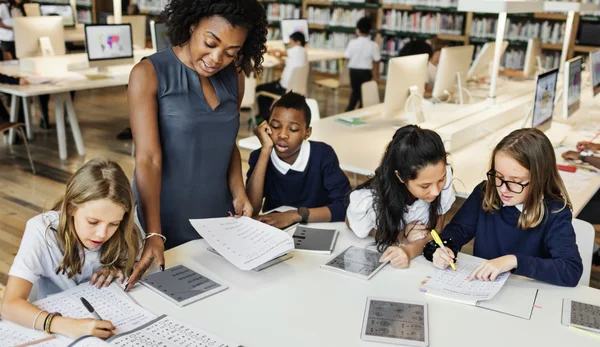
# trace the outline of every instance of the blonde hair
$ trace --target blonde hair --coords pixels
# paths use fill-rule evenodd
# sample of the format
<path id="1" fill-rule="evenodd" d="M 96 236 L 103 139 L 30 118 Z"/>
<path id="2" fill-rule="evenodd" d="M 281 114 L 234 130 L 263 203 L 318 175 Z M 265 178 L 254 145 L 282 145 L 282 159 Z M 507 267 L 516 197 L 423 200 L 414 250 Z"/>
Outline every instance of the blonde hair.
<path id="1" fill-rule="evenodd" d="M 85 262 L 84 247 L 75 230 L 73 216 L 74 210 L 89 201 L 101 199 L 107 199 L 124 209 L 125 213 L 114 235 L 101 246 L 100 253 L 100 261 L 103 266 L 111 270 L 120 269 L 127 275 L 131 272 L 136 260 L 136 256 L 141 248 L 141 240 L 137 229 L 134 224 L 134 200 L 132 190 L 128 179 L 119 165 L 106 159 L 97 158 L 89 161 L 84 165 L 67 181 L 66 190 L 63 198 L 56 203 L 53 210 L 61 212 L 56 232 L 58 242 L 64 254 L 61 264 L 56 268 L 56 273 L 67 274 L 69 279 L 80 273 Z"/>
<path id="2" fill-rule="evenodd" d="M 555 213 L 561 211 L 567 207 L 572 210 L 572 205 L 564 184 L 557 170 L 556 160 L 552 144 L 542 131 L 533 128 L 514 130 L 500 142 L 493 151 L 490 164 L 490 170 L 495 170 L 495 155 L 501 152 L 509 156 L 530 172 L 530 178 L 528 187 L 529 191 L 525 198 L 523 210 L 519 218 L 517 227 L 524 229 L 536 227 L 543 221 L 547 208 L 544 199 L 551 200 L 558 200 L 563 202 L 562 208 L 557 211 L 551 211 Z M 495 183 L 490 183 L 489 178 L 485 185 L 485 191 L 482 206 L 485 212 L 498 211 L 503 205 L 497 190 Z"/>

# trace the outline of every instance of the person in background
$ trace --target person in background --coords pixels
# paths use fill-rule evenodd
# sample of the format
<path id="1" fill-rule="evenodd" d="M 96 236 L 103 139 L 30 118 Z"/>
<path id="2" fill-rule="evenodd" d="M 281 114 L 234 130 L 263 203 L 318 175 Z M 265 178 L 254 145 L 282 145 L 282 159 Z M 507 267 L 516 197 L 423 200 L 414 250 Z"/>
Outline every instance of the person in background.
<path id="1" fill-rule="evenodd" d="M 14 24 L 14 18 L 25 16 L 24 4 L 25 0 L 8 0 L 7 2 L 0 4 L 0 48 L 2 48 L 4 60 L 11 60 L 16 59 L 14 36 L 14 32 L 13 28 Z"/>
<path id="2" fill-rule="evenodd" d="M 362 109 L 362 95 L 361 88 L 362 84 L 371 80 L 379 81 L 379 63 L 381 59 L 379 45 L 370 38 L 370 32 L 372 28 L 372 21 L 370 17 L 363 17 L 357 22 L 356 29 L 356 33 L 357 37 L 349 42 L 344 54 L 345 58 L 349 59 L 348 64 L 350 77 L 351 91 L 350 101 L 345 111 L 350 111 L 355 109 L 358 104 Z"/>
<path id="3" fill-rule="evenodd" d="M 19 85 L 28 85 L 29 83 L 27 79 L 23 78 L 18 78 L 7 75 L 1 74 L 0 72 L 0 83 L 2 84 Z M 10 116 L 8 112 L 0 100 L 0 122 L 9 122 L 10 120 Z"/>
<path id="4" fill-rule="evenodd" d="M 425 93 L 424 97 L 429 98 L 433 90 L 434 85 L 441 52 L 441 49 L 447 45 L 443 41 L 434 38 L 430 40 L 431 44 L 424 40 L 420 39 L 411 40 L 403 46 L 399 53 L 399 57 L 405 56 L 423 54 L 429 54 L 429 59 L 426 76 Z"/>

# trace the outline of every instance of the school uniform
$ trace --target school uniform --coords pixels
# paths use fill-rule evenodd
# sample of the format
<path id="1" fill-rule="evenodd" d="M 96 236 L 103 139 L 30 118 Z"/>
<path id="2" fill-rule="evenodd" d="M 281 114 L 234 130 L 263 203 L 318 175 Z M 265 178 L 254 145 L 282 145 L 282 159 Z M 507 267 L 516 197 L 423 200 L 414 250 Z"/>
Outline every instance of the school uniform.
<path id="1" fill-rule="evenodd" d="M 358 237 L 363 238 L 367 237 L 372 230 L 377 228 L 377 216 L 373 201 L 373 194 L 371 189 L 366 188 L 353 191 L 350 195 L 349 204 L 346 212 L 348 221 L 350 228 Z M 418 221 L 426 225 L 429 221 L 429 213 L 430 203 L 420 199 L 418 199 L 406 208 L 403 218 L 407 224 Z M 451 166 L 446 166 L 446 184 L 440 194 L 440 208 L 438 212 L 441 216 L 448 212 L 452 206 L 456 198 L 452 186 L 452 175 Z M 405 226 L 398 226 L 399 230 L 403 230 Z"/>
<path id="2" fill-rule="evenodd" d="M 338 159 L 332 147 L 322 142 L 304 141 L 297 159 L 292 165 L 286 163 L 278 157 L 274 149 L 271 153 L 264 180 L 264 197 L 263 212 L 282 206 L 302 207 L 311 208 L 326 207 L 330 210 L 333 222 L 343 221 L 345 217 L 344 200 L 351 188 L 347 177 L 340 168 Z M 249 180 L 253 172 L 260 154 L 260 149 L 252 152 L 249 159 L 249 169 L 247 175 Z"/>
<path id="3" fill-rule="evenodd" d="M 475 237 L 473 254 L 484 259 L 492 259 L 511 254 L 516 255 L 518 264 L 513 273 L 552 284 L 564 286 L 577 286 L 583 271 L 582 261 L 576 243 L 576 239 L 572 223 L 572 214 L 568 207 L 563 207 L 563 201 L 544 199 L 546 209 L 543 221 L 538 226 L 525 230 L 517 227 L 518 220 L 523 210 L 523 206 L 505 206 L 493 213 L 484 212 L 482 204 L 486 181 L 477 186 L 442 234 L 443 240 L 452 237 L 459 249 Z"/>
<path id="4" fill-rule="evenodd" d="M 280 79 L 272 82 L 262 84 L 256 87 L 256 92 L 264 91 L 280 95 L 284 95 L 288 89 L 293 69 L 297 67 L 304 67 L 308 62 L 306 49 L 302 46 L 298 45 L 287 49 L 287 55 L 284 68 Z M 259 116 L 266 120 L 269 118 L 271 105 L 274 99 L 260 95 L 257 99 L 259 110 Z"/>
<path id="5" fill-rule="evenodd" d="M 8 3 L 0 4 L 0 18 L 3 24 L 10 27 L 14 27 L 14 18 L 24 16 L 23 10 L 15 6 L 10 7 Z M 0 28 L 0 47 L 3 52 L 11 53 L 13 58 L 16 59 L 15 48 L 15 41 L 14 30 Z"/>
<path id="6" fill-rule="evenodd" d="M 426 83 L 433 87 L 433 86 L 435 82 L 437 71 L 437 66 L 436 66 L 430 62 L 428 62 L 427 73 L 426 79 Z"/>
<path id="7" fill-rule="evenodd" d="M 362 108 L 362 97 L 361 88 L 362 84 L 369 81 L 373 78 L 372 74 L 373 62 L 379 62 L 381 59 L 379 48 L 376 42 L 372 41 L 369 36 L 359 36 L 349 42 L 344 54 L 345 58 L 349 59 L 348 64 L 351 88 L 352 90 L 348 107 L 345 109 L 348 111 L 355 109 L 357 103 Z"/>
<path id="8" fill-rule="evenodd" d="M 86 258 L 80 273 L 69 279 L 67 274 L 56 274 L 56 270 L 62 261 L 64 254 L 57 239 L 56 232 L 58 225 L 60 213 L 55 211 L 49 211 L 32 218 L 27 222 L 23 237 L 17 254 L 9 272 L 9 276 L 19 277 L 32 283 L 38 283 L 38 298 L 42 299 L 49 295 L 58 293 L 91 280 L 93 273 L 102 267 L 100 260 L 101 247 L 94 249 L 84 249 L 82 256 Z"/>

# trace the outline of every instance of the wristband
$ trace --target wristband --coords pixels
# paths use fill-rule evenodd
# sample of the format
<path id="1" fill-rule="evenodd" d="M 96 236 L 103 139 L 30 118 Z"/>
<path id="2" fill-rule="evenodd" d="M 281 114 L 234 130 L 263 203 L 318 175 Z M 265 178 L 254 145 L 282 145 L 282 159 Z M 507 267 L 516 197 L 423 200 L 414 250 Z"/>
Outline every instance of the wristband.
<path id="1" fill-rule="evenodd" d="M 47 334 L 51 334 L 50 328 L 52 320 L 57 316 L 61 316 L 63 315 L 57 312 L 53 312 L 55 313 L 51 313 L 46 317 L 43 328 L 45 333 Z"/>
<path id="2" fill-rule="evenodd" d="M 36 316 L 35 317 L 32 324 L 32 329 L 35 330 L 36 330 L 35 326 L 38 319 L 41 314 L 42 313 L 46 311 L 44 310 L 40 310 Z"/>
<path id="3" fill-rule="evenodd" d="M 150 233 L 148 234 L 147 234 L 144 240 L 144 242 L 148 240 L 150 238 L 154 236 L 156 236 L 162 238 L 164 244 L 166 241 L 166 237 L 164 235 L 156 233 Z"/>
<path id="4" fill-rule="evenodd" d="M 424 247 L 423 252 L 424 257 L 429 261 L 433 261 L 433 255 L 438 248 L 440 248 L 440 247 L 434 240 L 430 240 Z M 451 249 L 455 256 L 455 260 L 458 256 L 458 252 L 459 252 L 458 248 L 456 244 L 452 238 L 450 238 L 442 241 L 445 247 Z"/>

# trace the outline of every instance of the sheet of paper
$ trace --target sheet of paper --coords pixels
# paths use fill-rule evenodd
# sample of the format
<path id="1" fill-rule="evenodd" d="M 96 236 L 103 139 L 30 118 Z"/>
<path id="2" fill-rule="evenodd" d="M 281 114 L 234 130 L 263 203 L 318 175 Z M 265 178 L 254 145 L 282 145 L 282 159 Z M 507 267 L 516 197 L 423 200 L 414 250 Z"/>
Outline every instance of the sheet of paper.
<path id="1" fill-rule="evenodd" d="M 538 289 L 534 288 L 524 288 L 512 285 L 511 285 L 509 280 L 503 288 L 493 299 L 486 301 L 479 301 L 476 306 L 525 319 L 530 320 L 538 293 Z"/>
<path id="2" fill-rule="evenodd" d="M 203 330 L 178 321 L 168 316 L 163 315 L 152 321 L 134 330 L 127 333 L 115 336 L 106 341 L 112 346 L 122 347 L 137 346 L 151 346 L 174 347 L 183 346 L 206 347 L 235 347 L 239 345 L 225 340 Z"/>
<path id="3" fill-rule="evenodd" d="M 490 300 L 500 291 L 510 274 L 507 272 L 498 276 L 495 281 L 483 281 L 477 280 L 467 281 L 467 278 L 471 273 L 484 259 L 472 257 L 459 257 L 456 264 L 457 272 L 450 268 L 443 270 L 436 270 L 436 273 L 425 284 L 422 288 L 429 294 L 450 300 L 475 305 L 478 301 L 485 300 Z"/>
<path id="4" fill-rule="evenodd" d="M 76 340 L 67 346 L 68 347 L 104 347 L 111 346 L 110 344 L 103 340 L 99 338 L 92 336 L 85 336 Z"/>
<path id="5" fill-rule="evenodd" d="M 588 189 L 590 180 L 589 175 L 583 174 L 579 172 L 579 170 L 574 173 L 567 172 L 563 171 L 558 171 L 561 177 L 569 194 L 578 194 L 582 193 Z"/>
<path id="6" fill-rule="evenodd" d="M 0 345 L 5 346 L 17 346 L 39 340 L 45 339 L 49 337 L 42 332 L 26 328 L 5 320 L 0 320 Z M 57 347 L 65 345 L 62 343 L 58 342 L 54 337 L 53 339 L 47 340 L 34 345 L 37 346 Z"/>
<path id="7" fill-rule="evenodd" d="M 225 218 L 201 219 L 189 220 L 197 232 L 221 255 L 237 267 L 243 270 L 251 270 L 273 259 L 294 249 L 294 242 L 291 236 L 285 232 L 247 217 L 234 218 L 229 217 Z"/>
<path id="8" fill-rule="evenodd" d="M 106 288 L 97 289 L 87 283 L 79 285 L 79 286 L 35 302 L 34 305 L 49 312 L 60 312 L 63 316 L 73 318 L 94 318 L 83 305 L 80 299 L 82 296 L 91 304 L 102 319 L 111 321 L 117 329 L 115 333 L 122 333 L 133 329 L 155 318 L 156 316 L 137 305 L 132 301 L 126 295 L 115 283 Z"/>

